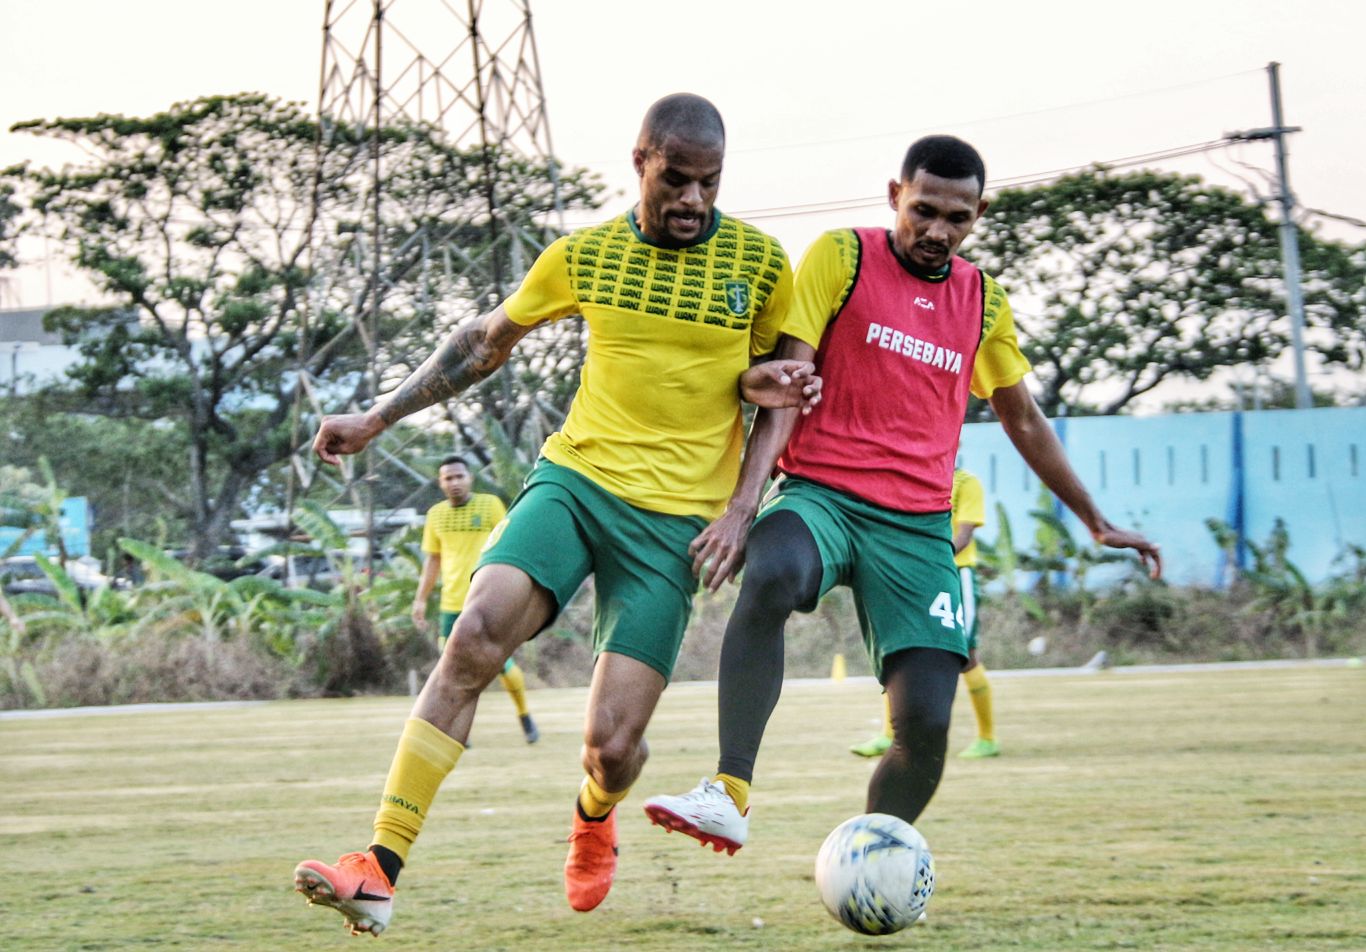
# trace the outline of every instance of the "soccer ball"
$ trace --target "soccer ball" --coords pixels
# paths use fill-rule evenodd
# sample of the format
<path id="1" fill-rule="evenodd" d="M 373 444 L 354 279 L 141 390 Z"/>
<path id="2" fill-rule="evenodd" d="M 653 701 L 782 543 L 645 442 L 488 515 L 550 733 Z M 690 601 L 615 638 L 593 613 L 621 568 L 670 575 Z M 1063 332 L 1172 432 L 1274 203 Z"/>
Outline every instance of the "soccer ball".
<path id="1" fill-rule="evenodd" d="M 911 824 L 888 814 L 873 813 L 853 817 L 836 827 L 825 840 L 816 859 L 815 881 L 826 909 L 847 928 L 866 935 L 892 934 L 914 923 L 926 907 L 935 885 L 934 862 L 924 838 Z"/>

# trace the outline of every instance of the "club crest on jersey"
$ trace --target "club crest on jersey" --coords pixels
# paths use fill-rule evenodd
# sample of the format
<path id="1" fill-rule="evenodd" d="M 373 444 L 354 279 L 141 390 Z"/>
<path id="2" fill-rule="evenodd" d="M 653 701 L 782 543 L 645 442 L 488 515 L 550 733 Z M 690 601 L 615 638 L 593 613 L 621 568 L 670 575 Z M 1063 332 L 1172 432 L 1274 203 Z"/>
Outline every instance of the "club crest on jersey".
<path id="1" fill-rule="evenodd" d="M 724 286 L 726 303 L 730 312 L 737 316 L 744 316 L 748 312 L 750 304 L 750 291 L 749 284 L 744 281 L 727 281 Z"/>

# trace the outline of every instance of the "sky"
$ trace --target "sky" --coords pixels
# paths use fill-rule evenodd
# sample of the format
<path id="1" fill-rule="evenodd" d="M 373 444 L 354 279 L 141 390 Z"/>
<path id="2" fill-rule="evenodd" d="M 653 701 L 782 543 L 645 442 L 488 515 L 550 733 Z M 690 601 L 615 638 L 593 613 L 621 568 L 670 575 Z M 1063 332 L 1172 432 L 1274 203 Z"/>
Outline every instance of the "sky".
<path id="1" fill-rule="evenodd" d="M 728 154 L 718 205 L 777 234 L 794 258 L 825 228 L 891 223 L 882 198 L 909 141 L 926 132 L 949 132 L 975 143 L 986 159 L 990 184 L 1178 148 L 1272 124 L 1266 64 L 1279 61 L 1286 124 L 1304 128 L 1290 139 L 1290 182 L 1303 206 L 1366 220 L 1366 69 L 1362 56 L 1366 4 L 1349 0 L 1152 0 L 1137 5 L 1075 0 L 930 4 L 906 0 L 849 0 L 836 4 L 789 0 L 695 0 L 677 5 L 631 0 L 532 0 L 533 24 L 555 151 L 562 163 L 588 167 L 614 189 L 601 216 L 576 217 L 571 225 L 614 214 L 630 204 L 636 188 L 628 156 L 647 105 L 671 91 L 699 92 L 716 102 L 728 125 Z M 23 160 L 60 165 L 71 154 L 8 128 L 18 121 L 109 112 L 143 116 L 203 95 L 258 91 L 317 107 L 324 0 L 244 0 L 215 4 L 165 0 L 46 0 L 38 4 L 10 1 L 0 10 L 0 166 Z M 1249 144 L 1157 165 L 1245 189 L 1251 181 L 1265 194 L 1275 158 L 1270 143 Z M 41 306 L 85 295 L 41 245 L 28 245 L 28 266 L 0 290 L 0 306 Z M 457 45 L 448 13 L 410 32 L 431 56 L 443 56 Z M 439 8 L 438 0 L 389 0 L 391 23 Z M 1330 220 L 1324 233 L 1356 242 L 1366 240 L 1366 229 Z M 818 215 L 795 206 L 834 202 L 839 209 Z M 506 7 L 511 0 L 483 0 L 487 9 Z M 391 48 L 385 54 L 395 64 L 408 55 Z"/>

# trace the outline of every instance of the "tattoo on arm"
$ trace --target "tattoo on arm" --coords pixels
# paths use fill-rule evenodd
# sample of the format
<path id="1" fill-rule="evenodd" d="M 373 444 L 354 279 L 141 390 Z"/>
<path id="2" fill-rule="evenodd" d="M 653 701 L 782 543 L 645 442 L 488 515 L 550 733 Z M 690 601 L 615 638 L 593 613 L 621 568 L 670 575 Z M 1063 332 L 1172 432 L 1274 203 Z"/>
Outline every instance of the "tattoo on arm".
<path id="1" fill-rule="evenodd" d="M 489 338 L 484 321 L 465 327 L 458 327 L 448 336 L 417 370 L 410 374 L 390 396 L 379 410 L 380 416 L 387 426 L 408 415 L 459 394 L 472 385 L 488 377 L 506 361 L 509 350 L 500 348 Z"/>

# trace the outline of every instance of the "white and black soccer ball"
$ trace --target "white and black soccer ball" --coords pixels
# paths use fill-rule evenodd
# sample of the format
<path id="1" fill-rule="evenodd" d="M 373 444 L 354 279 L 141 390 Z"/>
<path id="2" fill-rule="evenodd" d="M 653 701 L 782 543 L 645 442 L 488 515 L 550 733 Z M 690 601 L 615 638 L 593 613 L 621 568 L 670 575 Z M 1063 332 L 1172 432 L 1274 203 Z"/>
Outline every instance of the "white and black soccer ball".
<path id="1" fill-rule="evenodd" d="M 852 931 L 869 935 L 892 934 L 914 923 L 925 909 L 935 886 L 934 862 L 925 839 L 911 824 L 891 815 L 876 813 L 854 816 L 834 829 L 825 840 L 816 859 L 815 880 L 823 903 L 831 915 Z"/>

